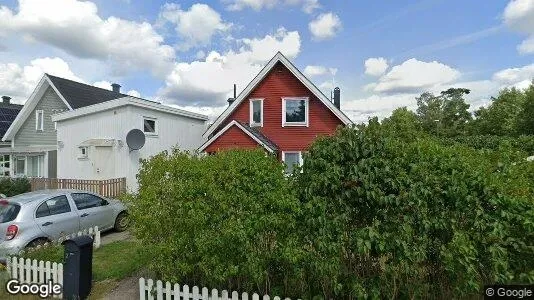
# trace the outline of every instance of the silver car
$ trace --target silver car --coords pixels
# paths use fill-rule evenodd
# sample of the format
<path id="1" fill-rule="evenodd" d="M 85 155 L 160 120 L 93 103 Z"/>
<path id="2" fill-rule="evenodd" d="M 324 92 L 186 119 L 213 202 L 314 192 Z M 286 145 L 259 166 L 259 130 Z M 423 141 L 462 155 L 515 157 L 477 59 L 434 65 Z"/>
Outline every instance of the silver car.
<path id="1" fill-rule="evenodd" d="M 21 250 L 27 247 L 33 247 L 49 241 L 54 241 L 63 236 L 96 226 L 102 231 L 113 229 L 120 231 L 125 230 L 128 224 L 126 208 L 120 201 L 112 199 L 106 199 L 96 194 L 84 191 L 74 190 L 40 190 L 0 200 L 0 258 L 4 258 L 8 255 L 16 254 Z"/>

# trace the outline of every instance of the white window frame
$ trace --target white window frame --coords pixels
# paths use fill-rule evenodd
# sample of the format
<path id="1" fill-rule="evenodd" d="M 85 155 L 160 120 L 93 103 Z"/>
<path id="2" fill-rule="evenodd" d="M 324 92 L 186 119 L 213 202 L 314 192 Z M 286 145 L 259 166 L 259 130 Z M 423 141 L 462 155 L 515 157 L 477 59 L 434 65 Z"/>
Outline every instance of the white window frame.
<path id="1" fill-rule="evenodd" d="M 282 97 L 282 127 L 309 127 L 309 97 Z M 304 100 L 305 102 L 305 122 L 286 122 L 286 103 L 288 100 L 291 101 L 300 101 Z"/>
<path id="2" fill-rule="evenodd" d="M 298 166 L 301 167 L 303 166 L 303 158 L 302 151 L 282 151 L 282 160 L 285 164 L 285 155 L 288 154 L 299 154 Z M 285 174 L 289 174 L 291 173 L 286 173 L 286 171 L 284 168 L 284 172 Z M 302 168 L 301 171 L 302 173 Z"/>
<path id="3" fill-rule="evenodd" d="M 13 172 L 15 177 L 26 176 L 27 172 L 27 156 L 14 156 L 14 164 L 13 168 L 14 172 Z M 23 160 L 24 162 L 24 172 L 20 173 L 18 171 L 17 163 L 19 160 Z"/>
<path id="4" fill-rule="evenodd" d="M 35 114 L 36 118 L 35 127 L 36 125 L 36 131 L 44 131 L 44 111 L 42 110 L 36 110 Z M 39 115 L 41 115 L 40 123 L 39 121 Z"/>
<path id="5" fill-rule="evenodd" d="M 263 127 L 264 114 L 263 105 L 263 98 L 251 98 L 249 103 L 250 109 L 249 108 L 250 112 L 249 116 L 250 118 L 250 122 L 249 120 L 250 127 L 255 127 L 260 126 L 258 127 Z M 260 123 L 254 123 L 253 118 L 253 102 L 257 102 L 255 101 L 260 101 L 261 117 Z"/>
<path id="6" fill-rule="evenodd" d="M 89 149 L 88 148 L 90 147 L 86 146 L 80 146 L 79 148 L 79 152 L 78 159 L 87 159 L 88 157 L 88 153 Z M 86 153 L 83 153 L 84 152 Z"/>
<path id="7" fill-rule="evenodd" d="M 158 135 L 159 127 L 157 118 L 152 117 L 148 117 L 144 116 L 143 115 L 142 130 L 145 135 L 152 136 L 156 136 Z M 145 132 L 144 128 L 144 124 L 145 120 L 150 120 L 154 121 L 154 132 Z"/>

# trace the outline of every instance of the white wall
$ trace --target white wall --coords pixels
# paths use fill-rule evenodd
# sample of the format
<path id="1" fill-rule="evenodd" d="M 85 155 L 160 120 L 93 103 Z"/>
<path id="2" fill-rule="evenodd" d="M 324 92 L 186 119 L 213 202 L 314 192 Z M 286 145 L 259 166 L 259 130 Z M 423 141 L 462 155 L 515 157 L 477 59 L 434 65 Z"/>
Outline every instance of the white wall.
<path id="1" fill-rule="evenodd" d="M 111 178 L 126 177 L 128 189 L 135 191 L 137 187 L 137 182 L 135 176 L 138 172 L 140 158 L 148 158 L 165 150 L 169 150 L 176 146 L 184 150 L 196 150 L 204 141 L 202 134 L 205 129 L 205 121 L 130 105 L 58 122 L 57 127 L 58 142 L 62 142 L 63 146 L 58 147 L 58 178 L 89 179 L 101 179 L 95 168 L 95 148 L 90 146 L 88 154 L 89 158 L 85 160 L 79 158 L 79 145 L 83 142 L 90 139 L 111 139 L 122 141 L 122 148 L 117 141 L 113 146 L 113 154 L 105 164 L 113 164 L 112 173 Z M 158 136 L 152 136 L 146 135 L 146 141 L 144 147 L 137 151 L 130 151 L 126 143 L 126 135 L 130 130 L 135 128 L 143 130 L 143 117 L 157 118 Z"/>

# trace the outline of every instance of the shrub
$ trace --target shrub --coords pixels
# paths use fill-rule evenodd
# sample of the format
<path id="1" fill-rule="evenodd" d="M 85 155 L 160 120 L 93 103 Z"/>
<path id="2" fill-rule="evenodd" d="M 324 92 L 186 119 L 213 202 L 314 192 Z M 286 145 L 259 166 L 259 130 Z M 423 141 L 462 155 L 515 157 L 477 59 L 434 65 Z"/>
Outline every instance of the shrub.
<path id="1" fill-rule="evenodd" d="M 304 161 L 304 171 L 300 177 L 298 189 L 303 207 L 300 235 L 306 248 L 304 273 L 308 275 L 308 284 L 317 288 L 311 295 L 322 294 L 325 298 L 376 297 L 388 298 L 457 297 L 479 293 L 483 284 L 496 283 L 534 283 L 534 259 L 532 243 L 534 239 L 534 214 L 532 189 L 527 182 L 507 179 L 511 173 L 516 177 L 527 172 L 527 163 L 511 163 L 517 158 L 515 154 L 475 149 L 461 145 L 444 146 L 441 142 L 429 138 L 415 139 L 408 142 L 398 138 L 396 134 L 372 119 L 369 125 L 342 129 L 334 136 L 318 140 L 310 149 Z"/>
<path id="2" fill-rule="evenodd" d="M 26 178 L 14 178 L 4 177 L 0 179 L 0 193 L 5 195 L 9 197 L 24 193 L 31 191 L 31 186 L 30 181 Z"/>
<path id="3" fill-rule="evenodd" d="M 289 180 L 283 175 L 283 166 L 273 157 L 260 150 L 253 151 L 239 150 L 224 152 L 211 156 L 200 157 L 176 150 L 169 154 L 163 153 L 143 162 L 138 176 L 139 190 L 137 195 L 130 196 L 130 213 L 133 223 L 134 234 L 145 246 L 144 250 L 152 257 L 149 267 L 163 279 L 184 284 L 194 284 L 215 288 L 295 295 L 296 291 L 290 288 L 296 285 L 291 283 L 296 280 L 295 264 L 301 252 L 294 235 L 299 204 Z"/>

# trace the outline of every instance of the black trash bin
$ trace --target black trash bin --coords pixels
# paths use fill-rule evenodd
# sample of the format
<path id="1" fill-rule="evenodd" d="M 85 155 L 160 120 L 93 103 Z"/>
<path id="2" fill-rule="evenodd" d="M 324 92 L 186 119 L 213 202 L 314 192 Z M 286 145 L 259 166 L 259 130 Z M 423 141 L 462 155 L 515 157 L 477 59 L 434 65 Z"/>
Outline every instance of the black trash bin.
<path id="1" fill-rule="evenodd" d="M 64 299 L 86 299 L 90 293 L 91 289 L 92 273 L 92 262 L 93 240 L 90 236 L 79 236 L 63 242 L 64 248 L 63 290 L 63 295 Z"/>

